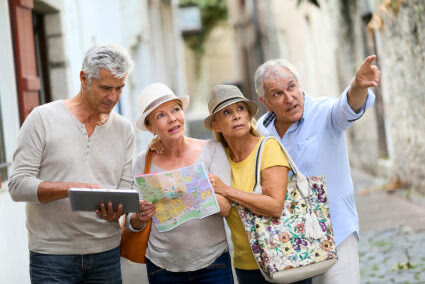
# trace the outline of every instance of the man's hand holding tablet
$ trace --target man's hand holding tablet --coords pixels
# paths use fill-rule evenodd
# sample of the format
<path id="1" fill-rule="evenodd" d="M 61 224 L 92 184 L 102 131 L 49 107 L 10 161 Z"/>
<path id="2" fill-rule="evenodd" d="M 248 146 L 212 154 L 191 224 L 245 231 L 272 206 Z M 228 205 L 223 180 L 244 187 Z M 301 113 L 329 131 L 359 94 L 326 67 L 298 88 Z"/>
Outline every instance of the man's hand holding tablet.
<path id="1" fill-rule="evenodd" d="M 97 217 L 110 221 L 116 221 L 126 212 L 140 212 L 138 192 L 133 190 L 111 189 L 78 188 L 69 188 L 69 196 L 72 210 L 77 211 L 96 211 Z"/>

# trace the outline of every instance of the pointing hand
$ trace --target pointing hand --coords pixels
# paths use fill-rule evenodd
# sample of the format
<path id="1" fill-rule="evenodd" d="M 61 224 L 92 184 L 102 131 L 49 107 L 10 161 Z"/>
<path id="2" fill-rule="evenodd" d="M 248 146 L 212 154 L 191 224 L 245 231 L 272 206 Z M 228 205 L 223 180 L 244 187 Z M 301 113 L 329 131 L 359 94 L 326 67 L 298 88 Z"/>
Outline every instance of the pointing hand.
<path id="1" fill-rule="evenodd" d="M 381 73 L 379 69 L 376 65 L 372 65 L 372 62 L 376 59 L 376 55 L 370 55 L 372 56 L 367 57 L 357 70 L 356 73 L 355 77 L 352 83 L 352 88 L 357 88 L 362 89 L 372 87 L 376 87 L 378 84 L 380 80 L 380 73 Z"/>

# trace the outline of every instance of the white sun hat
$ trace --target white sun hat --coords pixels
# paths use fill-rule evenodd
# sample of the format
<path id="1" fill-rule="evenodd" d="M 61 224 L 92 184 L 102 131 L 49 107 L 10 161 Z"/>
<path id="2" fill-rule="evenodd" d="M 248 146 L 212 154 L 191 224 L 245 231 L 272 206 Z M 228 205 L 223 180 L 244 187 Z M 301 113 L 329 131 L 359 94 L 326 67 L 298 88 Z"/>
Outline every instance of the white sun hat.
<path id="1" fill-rule="evenodd" d="M 138 97 L 138 103 L 139 111 L 141 115 L 139 119 L 137 120 L 136 125 L 138 128 L 144 131 L 148 131 L 145 124 L 145 121 L 148 115 L 159 106 L 164 103 L 173 100 L 179 100 L 182 104 L 183 111 L 189 104 L 189 96 L 177 97 L 171 89 L 162 83 L 153 83 L 144 88 L 141 92 Z"/>

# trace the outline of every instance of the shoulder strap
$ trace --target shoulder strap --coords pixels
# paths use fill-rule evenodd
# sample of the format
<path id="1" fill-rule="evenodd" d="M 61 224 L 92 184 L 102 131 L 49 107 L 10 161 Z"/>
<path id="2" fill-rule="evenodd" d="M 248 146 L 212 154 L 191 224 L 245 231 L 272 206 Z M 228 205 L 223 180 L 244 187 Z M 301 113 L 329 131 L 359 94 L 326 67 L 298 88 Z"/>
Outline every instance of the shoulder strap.
<path id="1" fill-rule="evenodd" d="M 255 160 L 255 183 L 253 188 L 253 192 L 258 194 L 262 194 L 261 186 L 256 186 L 259 185 L 260 185 L 261 178 L 260 180 L 261 172 L 261 165 L 262 149 L 263 145 L 265 142 L 269 137 L 265 137 L 260 143 L 257 149 Z"/>
<path id="2" fill-rule="evenodd" d="M 305 196 L 309 196 L 309 186 L 308 182 L 306 178 L 298 169 L 296 165 L 287 151 L 280 141 L 273 136 L 266 136 L 261 142 L 257 150 L 255 165 L 255 178 L 254 193 L 262 194 L 262 190 L 260 184 L 261 167 L 262 151 L 263 146 L 267 140 L 272 139 L 276 140 L 279 144 L 284 152 L 287 158 L 292 170 L 294 173 L 293 178 L 297 179 L 297 185 L 301 192 Z"/>
<path id="3" fill-rule="evenodd" d="M 150 172 L 151 163 L 153 154 L 151 150 L 149 148 L 146 154 L 145 161 L 145 165 L 144 172 L 145 174 Z"/>

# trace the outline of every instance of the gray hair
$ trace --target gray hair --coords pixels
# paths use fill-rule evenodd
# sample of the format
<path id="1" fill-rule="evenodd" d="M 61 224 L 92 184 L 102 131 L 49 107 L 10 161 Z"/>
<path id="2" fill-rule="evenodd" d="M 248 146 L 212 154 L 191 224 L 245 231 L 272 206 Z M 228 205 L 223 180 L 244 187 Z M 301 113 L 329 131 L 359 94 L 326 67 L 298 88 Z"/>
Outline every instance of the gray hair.
<path id="1" fill-rule="evenodd" d="M 259 97 L 264 99 L 265 97 L 264 80 L 273 76 L 278 76 L 278 73 L 282 67 L 286 69 L 293 74 L 297 82 L 299 83 L 299 75 L 294 65 L 293 65 L 288 61 L 284 59 L 274 59 L 266 62 L 259 66 L 256 71 L 254 76 L 255 86 L 256 91 L 258 96 Z"/>
<path id="2" fill-rule="evenodd" d="M 133 69 L 134 63 L 127 51 L 123 48 L 117 45 L 113 44 L 107 44 L 105 45 L 95 46 L 89 49 L 86 53 L 83 62 L 82 66 L 82 70 L 86 75 L 90 83 L 92 78 L 99 78 L 100 69 L 105 69 L 112 73 L 116 78 L 122 78 L 129 75 Z"/>

